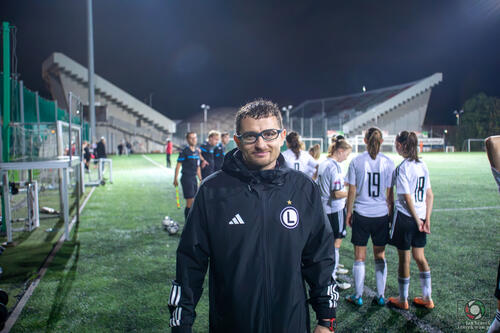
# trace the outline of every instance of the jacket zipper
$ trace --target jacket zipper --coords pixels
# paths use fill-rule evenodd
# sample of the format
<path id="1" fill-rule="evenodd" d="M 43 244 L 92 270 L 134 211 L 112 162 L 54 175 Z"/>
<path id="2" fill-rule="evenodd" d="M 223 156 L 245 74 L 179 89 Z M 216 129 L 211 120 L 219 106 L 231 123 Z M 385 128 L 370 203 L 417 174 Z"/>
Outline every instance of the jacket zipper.
<path id="1" fill-rule="evenodd" d="M 270 307 L 269 300 L 270 300 L 268 283 L 270 282 L 269 272 L 268 265 L 268 258 L 267 247 L 268 243 L 267 220 L 267 216 L 266 212 L 267 204 L 267 199 L 264 191 L 262 191 L 263 214 L 263 224 L 264 222 L 263 228 L 264 234 L 262 238 L 263 239 L 264 261 L 264 269 L 265 273 L 264 290 L 265 294 L 264 296 L 265 314 L 265 318 L 264 322 L 266 323 L 267 328 L 267 332 L 271 332 L 270 317 L 269 309 Z"/>

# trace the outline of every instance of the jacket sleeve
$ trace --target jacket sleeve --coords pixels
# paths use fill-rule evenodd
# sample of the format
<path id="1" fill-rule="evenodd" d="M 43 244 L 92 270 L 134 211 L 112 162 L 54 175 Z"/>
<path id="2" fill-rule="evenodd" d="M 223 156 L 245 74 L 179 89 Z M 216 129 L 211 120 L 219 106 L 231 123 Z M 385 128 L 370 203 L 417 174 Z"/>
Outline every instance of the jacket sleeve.
<path id="1" fill-rule="evenodd" d="M 204 207 L 203 192 L 201 187 L 195 198 L 193 206 L 190 211 L 183 231 L 177 251 L 176 272 L 176 280 L 172 281 L 172 288 L 170 293 L 168 305 L 171 314 L 170 325 L 173 333 L 190 332 L 196 316 L 195 308 L 202 294 L 203 289 L 202 287 L 208 266 L 209 252 L 210 254 L 206 226 L 206 213 Z"/>
<path id="2" fill-rule="evenodd" d="M 339 298 L 336 282 L 332 277 L 332 273 L 334 268 L 334 243 L 333 232 L 322 207 L 319 189 L 314 184 L 311 196 L 313 210 L 315 214 L 310 222 L 313 226 L 310 234 L 302 254 L 302 273 L 309 286 L 309 302 L 316 313 L 317 319 L 328 319 L 336 317 L 336 309 Z"/>

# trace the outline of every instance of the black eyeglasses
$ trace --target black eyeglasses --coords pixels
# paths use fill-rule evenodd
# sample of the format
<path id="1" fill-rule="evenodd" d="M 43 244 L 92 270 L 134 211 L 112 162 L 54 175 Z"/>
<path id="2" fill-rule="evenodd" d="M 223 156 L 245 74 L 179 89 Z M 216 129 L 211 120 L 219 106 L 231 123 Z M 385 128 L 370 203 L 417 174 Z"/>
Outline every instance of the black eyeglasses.
<path id="1" fill-rule="evenodd" d="M 259 139 L 257 138 L 262 137 L 264 141 L 272 141 L 278 138 L 279 134 L 284 130 L 282 129 L 267 129 L 259 133 L 253 132 L 247 132 L 240 135 L 237 135 L 237 138 L 242 141 L 243 144 L 252 144 L 254 143 Z"/>

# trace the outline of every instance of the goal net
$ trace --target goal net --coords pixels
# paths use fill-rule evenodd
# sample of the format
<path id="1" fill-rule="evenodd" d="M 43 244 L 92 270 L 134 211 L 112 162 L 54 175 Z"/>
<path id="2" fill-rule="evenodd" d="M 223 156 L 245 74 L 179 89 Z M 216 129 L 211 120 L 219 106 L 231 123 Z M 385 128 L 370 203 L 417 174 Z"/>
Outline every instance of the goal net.
<path id="1" fill-rule="evenodd" d="M 482 152 L 486 151 L 485 146 L 485 139 L 471 138 L 465 140 L 462 146 L 462 151 L 473 152 Z"/>
<path id="2" fill-rule="evenodd" d="M 68 205 L 70 209 L 70 215 L 74 214 L 77 204 L 77 199 L 80 181 L 80 172 L 81 131 L 79 126 L 72 125 L 70 130 L 69 124 L 61 121 L 49 123 L 10 123 L 11 137 L 11 143 L 9 151 L 9 163 L 20 165 L 16 169 L 7 171 L 9 182 L 8 198 L 11 212 L 13 231 L 30 231 L 39 225 L 38 221 L 53 218 L 62 218 L 62 202 L 61 194 L 64 188 L 63 181 L 63 170 L 45 167 L 50 161 L 68 159 L 71 150 L 73 166 L 67 169 L 67 181 L 66 188 L 68 195 Z M 35 163 L 33 169 L 27 170 L 22 166 L 27 162 Z"/>

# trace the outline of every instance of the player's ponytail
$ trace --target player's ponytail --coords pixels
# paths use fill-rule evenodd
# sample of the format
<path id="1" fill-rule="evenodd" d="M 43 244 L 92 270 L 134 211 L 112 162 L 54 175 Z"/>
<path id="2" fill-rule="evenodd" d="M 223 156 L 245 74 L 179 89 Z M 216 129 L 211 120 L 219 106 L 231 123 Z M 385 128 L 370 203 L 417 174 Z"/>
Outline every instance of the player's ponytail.
<path id="1" fill-rule="evenodd" d="M 309 154 L 316 160 L 318 160 L 320 158 L 321 152 L 321 148 L 319 144 L 315 144 L 309 148 Z"/>
<path id="2" fill-rule="evenodd" d="M 297 159 L 300 157 L 301 145 L 299 134 L 296 132 L 292 131 L 286 136 L 286 140 L 288 148 L 292 150 L 294 153 Z"/>
<path id="3" fill-rule="evenodd" d="M 417 136 L 414 132 L 402 131 L 396 137 L 396 141 L 401 144 L 402 154 L 403 157 L 408 159 L 411 161 L 419 162 L 418 153 L 418 140 Z"/>
<path id="4" fill-rule="evenodd" d="M 337 136 L 333 136 L 331 139 L 331 143 L 328 150 L 328 157 L 332 157 L 337 150 L 341 149 L 345 150 L 349 150 L 353 147 L 347 142 L 343 136 L 339 135 Z"/>
<path id="5" fill-rule="evenodd" d="M 382 133 L 379 128 L 374 127 L 372 127 L 366 132 L 365 137 L 367 144 L 367 150 L 370 156 L 373 160 L 375 160 L 380 150 L 381 145 L 383 141 L 382 134 Z"/>

